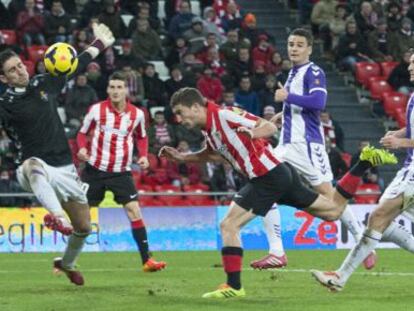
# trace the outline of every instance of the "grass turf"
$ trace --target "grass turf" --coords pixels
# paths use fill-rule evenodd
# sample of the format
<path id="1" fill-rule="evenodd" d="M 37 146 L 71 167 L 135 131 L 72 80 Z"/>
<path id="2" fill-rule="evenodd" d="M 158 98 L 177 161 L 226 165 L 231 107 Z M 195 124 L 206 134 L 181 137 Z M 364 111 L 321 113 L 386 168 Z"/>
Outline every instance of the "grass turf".
<path id="1" fill-rule="evenodd" d="M 242 280 L 247 293 L 246 297 L 241 299 L 209 300 L 200 298 L 203 293 L 214 289 L 225 280 L 220 261 L 219 252 L 168 252 L 156 254 L 156 258 L 166 260 L 168 264 L 167 270 L 157 273 L 141 273 L 137 253 L 83 253 L 79 262 L 86 280 L 85 287 L 76 287 L 69 283 L 65 276 L 58 278 L 51 274 L 51 264 L 54 254 L 0 254 L 0 311 L 25 310 L 35 311 L 98 310 L 102 311 L 145 310 L 153 311 L 164 310 L 233 310 L 238 311 L 275 310 L 279 311 L 288 310 L 312 311 L 329 310 L 337 311 L 348 310 L 378 311 L 383 310 L 414 310 L 414 298 L 413 291 L 414 267 L 412 255 L 401 250 L 378 250 L 379 262 L 376 268 L 369 273 L 361 269 L 351 278 L 343 292 L 335 294 L 329 292 L 314 281 L 307 270 L 312 268 L 325 269 L 332 269 L 339 266 L 348 251 L 288 251 L 289 263 L 288 268 L 281 271 L 253 271 L 248 268 L 249 261 L 264 254 L 263 252 L 245 252 Z"/>

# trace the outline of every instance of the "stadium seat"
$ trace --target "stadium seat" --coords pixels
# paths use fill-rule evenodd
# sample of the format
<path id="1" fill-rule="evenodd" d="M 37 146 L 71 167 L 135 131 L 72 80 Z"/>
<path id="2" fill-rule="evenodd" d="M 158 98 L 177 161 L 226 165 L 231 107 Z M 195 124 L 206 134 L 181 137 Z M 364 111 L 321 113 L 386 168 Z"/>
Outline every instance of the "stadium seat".
<path id="1" fill-rule="evenodd" d="M 383 94 L 383 104 L 384 110 L 387 115 L 391 117 L 396 118 L 396 109 L 400 109 L 405 110 L 406 104 L 407 106 L 408 96 L 404 94 L 396 92 L 387 92 Z"/>
<path id="2" fill-rule="evenodd" d="M 155 67 L 155 71 L 157 72 L 160 79 L 164 81 L 165 81 L 170 78 L 169 71 L 168 69 L 163 61 L 150 61 Z"/>
<path id="3" fill-rule="evenodd" d="M 15 30 L 5 29 L 0 29 L 0 34 L 2 34 L 4 38 L 4 43 L 7 45 L 13 45 L 17 44 L 17 38 Z"/>
<path id="4" fill-rule="evenodd" d="M 370 93 L 372 98 L 376 100 L 382 100 L 383 93 L 392 91 L 394 89 L 388 83 L 385 79 L 373 79 L 371 78 L 369 82 L 369 87 Z"/>
<path id="5" fill-rule="evenodd" d="M 193 202 L 198 201 L 209 199 L 211 197 L 208 195 L 202 195 L 203 192 L 208 191 L 208 186 L 204 185 L 196 184 L 198 185 L 185 185 L 183 188 L 184 192 L 191 192 L 200 193 L 200 195 L 195 195 L 197 194 L 191 195 L 184 195 L 189 199 L 193 201 Z"/>
<path id="6" fill-rule="evenodd" d="M 26 67 L 30 77 L 32 77 L 35 73 L 35 63 L 29 60 L 22 60 L 23 63 Z"/>
<path id="7" fill-rule="evenodd" d="M 406 126 L 406 115 L 405 108 L 397 108 L 395 111 L 395 119 L 398 124 L 400 128 L 402 128 Z"/>
<path id="8" fill-rule="evenodd" d="M 169 198 L 163 197 L 162 196 L 158 199 L 161 201 L 167 206 L 188 206 L 193 205 L 192 201 L 189 200 L 185 198 L 179 196 L 173 197 L 167 197 Z"/>
<path id="9" fill-rule="evenodd" d="M 355 203 L 362 204 L 373 204 L 377 203 L 379 198 L 380 198 L 381 192 L 380 188 L 378 184 L 372 184 L 368 183 L 370 184 L 361 184 L 358 188 L 355 196 L 354 197 Z"/>
<path id="10" fill-rule="evenodd" d="M 368 82 L 370 77 L 380 76 L 381 75 L 381 71 L 380 67 L 377 63 L 365 62 L 359 62 L 357 63 L 356 64 L 355 77 L 357 81 L 357 82 L 366 88 L 368 87 Z"/>
<path id="11" fill-rule="evenodd" d="M 181 188 L 180 187 L 168 184 L 162 185 L 158 184 L 154 186 L 154 190 L 157 192 L 168 192 L 166 193 L 172 192 L 170 193 L 177 192 L 181 192 Z M 182 195 L 170 195 L 166 194 L 168 195 L 161 195 L 157 196 L 158 199 L 162 201 L 167 205 L 170 203 L 166 202 L 171 199 L 174 200 L 177 198 L 183 198 Z"/>
<path id="12" fill-rule="evenodd" d="M 155 198 L 151 196 L 143 196 L 139 198 L 139 202 L 141 206 L 149 207 L 154 206 L 164 206 L 165 204 L 165 203 L 156 198 Z"/>
<path id="13" fill-rule="evenodd" d="M 27 47 L 27 49 L 28 59 L 35 63 L 36 63 L 43 58 L 43 56 L 48 47 L 49 46 L 37 45 L 32 45 L 34 46 Z"/>
<path id="14" fill-rule="evenodd" d="M 385 78 L 385 79 L 389 79 L 388 78 L 392 71 L 399 63 L 397 62 L 382 62 L 380 63 L 382 74 Z"/>

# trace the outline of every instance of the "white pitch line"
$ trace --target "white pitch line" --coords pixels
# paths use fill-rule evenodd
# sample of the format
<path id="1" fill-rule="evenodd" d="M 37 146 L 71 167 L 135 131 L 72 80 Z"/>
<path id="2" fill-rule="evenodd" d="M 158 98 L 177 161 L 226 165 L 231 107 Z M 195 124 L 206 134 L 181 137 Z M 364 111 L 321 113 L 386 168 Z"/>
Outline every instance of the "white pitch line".
<path id="1" fill-rule="evenodd" d="M 354 272 L 353 274 L 359 275 L 380 276 L 391 276 L 412 277 L 414 276 L 414 272 L 377 272 Z M 80 271 L 87 273 L 92 273 L 115 272 L 140 272 L 138 268 L 137 269 L 129 268 L 115 268 L 93 269 L 82 269 L 81 267 Z M 310 275 L 310 270 L 304 269 L 271 269 L 273 270 L 261 271 L 257 271 L 256 273 L 264 272 L 268 272 L 295 273 L 309 273 Z M 27 274 L 28 273 L 43 274 L 47 271 L 31 270 L 23 269 L 25 270 L 0 270 L 0 274 L 23 273 Z M 166 269 L 177 270 L 194 271 L 207 270 L 217 270 L 221 269 L 220 267 L 214 268 L 215 267 L 205 268 L 200 267 L 198 268 L 171 267 Z M 246 268 L 242 270 L 251 272 L 256 270 L 250 268 Z"/>

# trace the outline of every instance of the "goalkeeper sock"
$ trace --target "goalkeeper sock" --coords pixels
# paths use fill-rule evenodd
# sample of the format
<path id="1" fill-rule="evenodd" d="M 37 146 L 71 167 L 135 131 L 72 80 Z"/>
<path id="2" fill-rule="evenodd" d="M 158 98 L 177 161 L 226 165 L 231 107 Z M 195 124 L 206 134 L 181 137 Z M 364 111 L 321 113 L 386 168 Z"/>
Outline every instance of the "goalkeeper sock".
<path id="1" fill-rule="evenodd" d="M 349 207 L 346 207 L 343 212 L 340 218 L 340 219 L 342 223 L 351 234 L 353 235 L 355 242 L 357 242 L 362 238 L 363 232 L 363 227 L 359 221 L 357 220 L 352 212 Z"/>
<path id="2" fill-rule="evenodd" d="M 131 221 L 131 225 L 133 237 L 136 243 L 139 250 L 141 257 L 143 265 L 144 264 L 148 261 L 149 257 L 149 250 L 147 234 L 146 229 L 144 223 L 142 219 L 138 219 L 140 220 L 135 220 Z"/>
<path id="3" fill-rule="evenodd" d="M 266 234 L 269 245 L 269 253 L 275 255 L 279 257 L 283 256 L 285 253 L 281 236 L 280 212 L 279 212 L 278 208 L 272 208 L 266 215 L 263 219 Z"/>
<path id="4" fill-rule="evenodd" d="M 242 263 L 243 249 L 239 247 L 222 247 L 222 260 L 225 271 L 227 275 L 227 284 L 238 291 L 241 287 L 241 271 Z"/>
<path id="5" fill-rule="evenodd" d="M 355 270 L 365 259 L 376 247 L 381 239 L 382 235 L 380 232 L 370 229 L 366 229 L 361 240 L 354 247 L 348 254 L 340 268 L 337 271 L 340 276 L 340 281 L 345 283 Z"/>
<path id="6" fill-rule="evenodd" d="M 75 265 L 76 260 L 81 252 L 86 238 L 89 234 L 90 233 L 80 233 L 74 232 L 69 238 L 67 246 L 62 259 L 62 266 L 65 268 L 73 269 Z"/>

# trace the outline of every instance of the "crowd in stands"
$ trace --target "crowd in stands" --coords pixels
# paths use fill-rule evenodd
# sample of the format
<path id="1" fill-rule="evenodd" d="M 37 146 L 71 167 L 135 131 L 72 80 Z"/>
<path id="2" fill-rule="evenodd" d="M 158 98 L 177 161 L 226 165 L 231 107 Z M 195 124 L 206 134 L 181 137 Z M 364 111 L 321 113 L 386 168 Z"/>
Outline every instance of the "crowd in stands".
<path id="1" fill-rule="evenodd" d="M 12 48 L 24 58 L 31 75 L 45 73 L 41 53 L 49 44 L 60 41 L 71 43 L 80 53 L 92 40 L 92 22 L 104 22 L 116 36 L 116 43 L 67 85 L 60 99 L 59 111 L 75 154 L 76 146 L 73 141 L 85 113 L 92 103 L 106 98 L 107 77 L 115 71 L 123 71 L 128 79 L 129 100 L 146 113 L 151 156 L 156 155 L 161 146 L 168 145 L 176 147 L 183 151 L 193 151 L 202 148 L 203 138 L 199 132 L 176 124 L 168 104 L 169 97 L 178 89 L 186 86 L 197 87 L 205 97 L 224 106 L 236 106 L 268 119 L 282 110 L 282 104 L 274 101 L 274 93 L 278 82 L 284 83 L 291 67 L 291 62 L 280 53 L 272 35 L 258 26 L 256 16 L 243 10 L 236 0 L 202 0 L 196 1 L 176 0 L 51 0 L 13 0 L 0 2 L 0 49 Z M 390 83 L 399 90 L 409 92 L 410 88 L 406 68 L 407 60 L 404 54 L 414 38 L 411 33 L 411 17 L 414 12 L 410 5 L 385 1 L 339 3 L 333 0 L 321 0 L 315 4 L 311 1 L 298 0 L 299 23 L 311 25 L 315 35 L 323 40 L 325 56 L 334 60 L 342 70 L 353 70 L 357 61 L 396 61 L 401 62 L 390 76 Z M 209 164 L 205 166 L 165 163 L 153 156 L 148 172 L 133 171 L 137 186 L 168 184 L 183 188 L 189 185 L 208 184 L 210 190 L 217 191 L 237 190 L 244 181 L 228 164 Z M 343 160 L 343 134 L 339 125 L 326 112 L 322 118 L 335 177 L 341 177 L 351 162 Z M 2 131 L 0 138 L 1 166 L 0 187 L 11 192 L 18 188 L 13 179 L 14 155 L 11 143 Z M 3 172 L 8 172 L 10 181 L 6 187 L 3 183 Z M 270 139 L 273 146 L 277 144 L 277 136 Z M 192 6 L 196 3 L 199 9 L 196 13 Z M 7 87 L 0 84 L 0 94 Z"/>

